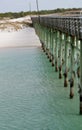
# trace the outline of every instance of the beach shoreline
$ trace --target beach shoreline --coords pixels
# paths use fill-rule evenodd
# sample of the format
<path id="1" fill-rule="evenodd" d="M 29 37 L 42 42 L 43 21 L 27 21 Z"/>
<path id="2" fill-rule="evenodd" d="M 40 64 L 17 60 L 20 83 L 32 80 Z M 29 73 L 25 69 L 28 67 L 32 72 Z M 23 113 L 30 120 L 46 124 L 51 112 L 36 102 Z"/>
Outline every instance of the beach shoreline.
<path id="1" fill-rule="evenodd" d="M 27 47 L 40 46 L 39 38 L 37 37 L 33 28 L 28 26 L 28 24 L 26 26 L 26 23 L 32 23 L 31 22 L 30 16 L 26 16 L 28 17 L 23 17 L 15 19 L 12 19 L 0 20 L 0 25 L 2 25 L 0 29 L 0 48 L 10 48 L 15 47 L 13 48 L 20 47 Z M 3 25 L 3 29 L 2 27 Z"/>

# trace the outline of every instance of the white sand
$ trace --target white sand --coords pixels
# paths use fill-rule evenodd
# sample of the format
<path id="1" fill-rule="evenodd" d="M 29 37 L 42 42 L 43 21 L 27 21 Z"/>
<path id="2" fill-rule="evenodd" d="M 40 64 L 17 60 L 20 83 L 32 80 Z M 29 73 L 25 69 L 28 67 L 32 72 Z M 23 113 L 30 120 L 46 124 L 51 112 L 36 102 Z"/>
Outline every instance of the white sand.
<path id="1" fill-rule="evenodd" d="M 31 22 L 30 16 L 26 16 L 24 17 L 23 17 L 15 19 L 11 19 L 8 21 L 13 22 L 23 22 L 23 21 L 27 22 Z"/>
<path id="2" fill-rule="evenodd" d="M 18 31 L 7 32 L 7 31 L 0 32 L 0 48 L 3 47 L 24 47 L 27 46 L 25 47 L 34 46 L 40 46 L 40 43 L 38 37 L 36 36 L 33 28 L 28 28 L 30 27 L 23 29 L 22 29 Z"/>
<path id="3" fill-rule="evenodd" d="M 26 17 L 16 19 L 4 20 L 0 21 L 1 24 L 1 22 L 3 23 L 7 23 L 6 25 L 7 27 L 5 29 L 1 29 L 0 32 L 0 48 L 3 47 L 21 47 L 36 46 L 40 46 L 40 43 L 38 38 L 35 34 L 35 32 L 33 28 L 27 27 L 28 28 L 24 27 L 20 27 L 23 28 L 16 31 L 14 28 L 14 26 L 10 26 L 10 24 L 8 24 L 8 22 L 12 22 L 10 23 L 15 22 L 30 21 L 31 23 L 30 17 L 28 16 Z M 2 24 L 3 25 L 4 27 L 4 24 Z"/>

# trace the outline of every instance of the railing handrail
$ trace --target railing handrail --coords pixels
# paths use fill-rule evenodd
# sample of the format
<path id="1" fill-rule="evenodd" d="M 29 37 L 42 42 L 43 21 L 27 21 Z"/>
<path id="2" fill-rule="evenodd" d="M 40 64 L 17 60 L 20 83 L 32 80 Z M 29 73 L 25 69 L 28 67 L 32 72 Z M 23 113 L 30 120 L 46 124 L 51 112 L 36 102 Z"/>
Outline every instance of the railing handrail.
<path id="1" fill-rule="evenodd" d="M 79 39 L 82 39 L 82 17 L 77 17 L 67 16 L 69 17 L 65 16 L 53 16 L 55 17 L 51 16 L 40 16 L 39 18 L 37 17 L 32 17 L 32 21 L 38 23 L 38 22 L 42 25 L 48 27 L 52 27 L 50 28 L 56 29 L 63 32 L 69 34 L 67 35 L 75 36 Z"/>

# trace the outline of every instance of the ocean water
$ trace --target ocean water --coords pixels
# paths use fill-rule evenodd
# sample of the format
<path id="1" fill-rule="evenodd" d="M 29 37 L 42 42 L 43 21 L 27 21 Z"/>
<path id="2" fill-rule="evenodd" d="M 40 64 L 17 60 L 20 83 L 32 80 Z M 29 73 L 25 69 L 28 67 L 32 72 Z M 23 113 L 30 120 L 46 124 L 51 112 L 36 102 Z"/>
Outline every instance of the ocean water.
<path id="1" fill-rule="evenodd" d="M 51 64 L 47 58 L 47 56 L 43 52 L 39 43 L 39 46 L 23 47 L 5 48 L 1 48 L 0 51 L 0 130 L 82 130 L 82 116 L 79 115 L 79 96 L 77 90 L 77 86 L 74 87 L 74 99 L 70 100 L 69 97 L 69 86 L 66 88 L 63 87 L 63 78 L 62 80 L 58 79 L 58 73 L 56 73 L 54 67 L 51 66 Z"/>

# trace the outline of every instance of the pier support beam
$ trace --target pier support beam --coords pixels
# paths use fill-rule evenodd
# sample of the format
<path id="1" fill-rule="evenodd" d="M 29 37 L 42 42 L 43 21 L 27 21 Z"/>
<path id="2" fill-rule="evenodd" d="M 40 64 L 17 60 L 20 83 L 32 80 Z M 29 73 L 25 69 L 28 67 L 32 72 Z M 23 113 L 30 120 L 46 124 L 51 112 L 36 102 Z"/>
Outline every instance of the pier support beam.
<path id="1" fill-rule="evenodd" d="M 80 42 L 80 115 L 82 115 L 82 39 Z"/>
<path id="2" fill-rule="evenodd" d="M 46 38 L 47 50 L 46 54 L 49 59 L 49 37 L 48 39 L 49 35 L 49 30 L 50 29 L 46 28 Z"/>
<path id="3" fill-rule="evenodd" d="M 71 72 L 70 77 L 70 99 L 72 99 L 74 95 L 73 89 L 74 87 L 74 67 L 73 69 L 74 65 L 74 46 L 73 45 L 75 44 L 75 40 L 74 37 L 71 37 L 71 42 L 70 40 L 71 48 L 71 63 L 70 68 L 71 68 L 70 72 L 71 70 L 70 74 Z"/>
<path id="4" fill-rule="evenodd" d="M 50 29 L 50 61 L 52 64 L 53 60 L 53 29 Z"/>
<path id="5" fill-rule="evenodd" d="M 55 71 L 58 72 L 58 43 L 59 37 L 59 33 L 56 29 L 56 33 L 55 44 Z"/>
<path id="6" fill-rule="evenodd" d="M 60 47 L 59 50 L 59 79 L 63 78 L 62 77 L 62 33 L 60 31 L 60 36 L 59 47 Z"/>
<path id="7" fill-rule="evenodd" d="M 76 69 L 75 67 L 76 71 L 76 74 L 77 82 L 79 90 L 78 92 L 80 92 L 80 55 L 79 46 L 80 48 L 79 44 L 80 40 L 79 42 L 78 38 L 76 38 L 76 49 L 75 53 L 76 53 L 75 61 L 75 65 Z"/>
<path id="8" fill-rule="evenodd" d="M 55 64 L 55 60 L 54 62 L 55 58 L 55 53 L 54 55 L 55 51 L 55 33 L 53 29 L 52 36 L 52 66 L 56 65 Z"/>
<path id="9" fill-rule="evenodd" d="M 48 45 L 47 32 L 47 28 L 45 26 L 45 40 L 44 38 L 45 44 L 45 52 L 47 56 L 48 53 Z"/>
<path id="10" fill-rule="evenodd" d="M 66 35 L 64 35 L 65 45 L 65 66 L 64 79 L 64 87 L 67 87 L 68 85 L 68 36 Z"/>
<path id="11" fill-rule="evenodd" d="M 46 34 L 45 27 L 43 27 L 43 33 L 42 31 L 43 35 L 43 39 L 44 47 L 44 52 L 46 52 Z"/>
<path id="12" fill-rule="evenodd" d="M 52 56 L 51 52 L 53 51 L 51 51 L 52 45 L 52 37 L 51 33 L 53 33 L 51 31 L 53 30 L 49 29 L 49 37 L 48 41 L 49 39 L 48 45 L 49 43 L 49 59 L 50 63 L 52 60 Z"/>
<path id="13" fill-rule="evenodd" d="M 49 51 L 50 46 L 50 42 L 49 35 L 49 30 L 51 29 L 47 28 L 47 57 L 49 60 L 50 56 L 50 49 Z"/>

